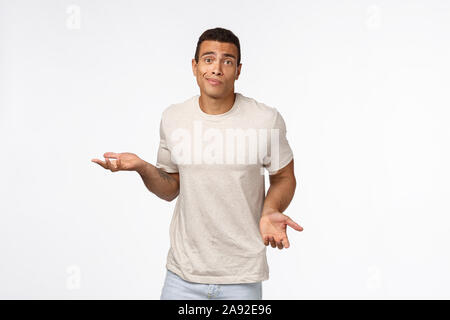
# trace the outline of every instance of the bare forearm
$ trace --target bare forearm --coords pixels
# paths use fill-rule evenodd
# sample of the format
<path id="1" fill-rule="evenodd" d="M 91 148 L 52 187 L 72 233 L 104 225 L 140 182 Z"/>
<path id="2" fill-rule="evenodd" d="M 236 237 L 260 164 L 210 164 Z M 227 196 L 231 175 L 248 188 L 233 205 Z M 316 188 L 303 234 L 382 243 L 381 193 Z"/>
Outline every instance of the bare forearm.
<path id="1" fill-rule="evenodd" d="M 262 213 L 263 215 L 268 212 L 271 212 L 275 210 L 279 212 L 284 212 L 289 205 L 294 195 L 296 187 L 296 181 L 295 177 L 283 177 L 271 182 L 264 203 L 263 211 Z"/>
<path id="2" fill-rule="evenodd" d="M 179 184 L 177 180 L 167 173 L 151 164 L 145 161 L 139 168 L 137 171 L 141 177 L 147 189 L 159 197 L 167 201 L 170 201 L 177 197 L 179 193 Z"/>

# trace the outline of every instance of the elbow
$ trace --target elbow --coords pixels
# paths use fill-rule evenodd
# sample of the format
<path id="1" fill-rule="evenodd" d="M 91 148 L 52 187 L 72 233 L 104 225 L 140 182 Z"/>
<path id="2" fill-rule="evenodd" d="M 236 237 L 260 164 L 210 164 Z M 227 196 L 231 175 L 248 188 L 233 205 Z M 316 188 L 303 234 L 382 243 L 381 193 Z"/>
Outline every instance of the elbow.
<path id="1" fill-rule="evenodd" d="M 171 197 L 166 196 L 162 197 L 159 197 L 162 199 L 168 202 L 174 201 L 173 200 L 177 197 Z"/>
<path id="2" fill-rule="evenodd" d="M 177 190 L 177 192 L 175 194 L 164 197 L 162 198 L 168 202 L 171 202 L 178 197 L 179 193 L 179 190 Z"/>
<path id="3" fill-rule="evenodd" d="M 176 200 L 177 196 L 173 197 L 164 199 L 168 202 L 172 202 L 175 198 Z"/>

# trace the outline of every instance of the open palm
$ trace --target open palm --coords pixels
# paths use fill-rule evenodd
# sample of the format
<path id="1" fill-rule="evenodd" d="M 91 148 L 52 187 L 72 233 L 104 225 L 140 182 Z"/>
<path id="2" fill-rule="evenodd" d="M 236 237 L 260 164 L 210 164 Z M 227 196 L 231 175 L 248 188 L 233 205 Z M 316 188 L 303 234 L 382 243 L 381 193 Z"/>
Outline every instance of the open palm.
<path id="1" fill-rule="evenodd" d="M 127 152 L 122 153 L 106 152 L 103 156 L 105 157 L 105 161 L 100 160 L 95 158 L 90 160 L 96 163 L 103 167 L 103 168 L 108 169 L 113 172 L 124 170 L 125 171 L 132 171 L 137 170 L 141 165 L 142 167 L 143 160 L 139 158 L 136 154 Z M 112 162 L 108 159 L 116 159 Z"/>
<path id="2" fill-rule="evenodd" d="M 289 217 L 280 212 L 275 211 L 268 214 L 262 215 L 260 222 L 260 232 L 262 236 L 264 243 L 266 246 L 270 243 L 273 248 L 277 247 L 280 249 L 285 248 L 289 248 L 290 244 L 286 233 L 287 225 L 298 231 L 302 231 L 304 229 Z"/>

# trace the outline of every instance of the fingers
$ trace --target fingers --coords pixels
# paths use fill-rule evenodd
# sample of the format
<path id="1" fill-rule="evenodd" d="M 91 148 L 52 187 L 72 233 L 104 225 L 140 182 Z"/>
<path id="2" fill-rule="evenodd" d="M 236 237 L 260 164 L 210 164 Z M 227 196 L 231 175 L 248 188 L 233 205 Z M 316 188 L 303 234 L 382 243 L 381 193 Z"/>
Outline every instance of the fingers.
<path id="1" fill-rule="evenodd" d="M 118 171 L 120 167 L 120 161 L 119 154 L 110 152 L 108 152 L 104 154 L 105 158 L 105 161 L 104 161 L 97 159 L 91 159 L 91 161 L 96 163 L 103 167 L 103 168 L 111 170 L 113 172 Z M 116 159 L 118 159 L 112 162 L 109 159 L 109 158 Z"/>
<path id="2" fill-rule="evenodd" d="M 276 247 L 276 243 L 274 239 L 274 237 L 270 237 L 269 240 L 273 249 L 274 248 Z"/>
<path id="3" fill-rule="evenodd" d="M 281 241 L 280 242 L 276 242 L 278 249 L 281 249 L 279 250 L 283 249 L 283 245 Z"/>
<path id="4" fill-rule="evenodd" d="M 119 154 L 118 153 L 110 152 L 106 152 L 105 154 L 104 152 L 104 157 L 107 158 L 112 158 L 117 159 L 119 158 Z"/>
<path id="5" fill-rule="evenodd" d="M 106 162 L 108 167 L 108 169 L 109 167 L 112 172 L 118 171 L 117 161 L 112 162 L 107 158 L 106 157 Z"/>
<path id="6" fill-rule="evenodd" d="M 91 161 L 98 164 L 103 167 L 103 168 L 108 169 L 105 162 L 102 161 L 98 159 L 92 159 Z"/>
<path id="7" fill-rule="evenodd" d="M 267 237 L 268 239 L 268 243 L 271 243 L 269 244 L 273 247 L 271 248 L 276 248 L 278 246 L 279 248 L 279 245 L 275 240 L 273 236 L 269 236 Z"/>
<path id="8" fill-rule="evenodd" d="M 298 231 L 303 231 L 303 227 L 302 227 L 291 219 L 289 216 L 286 221 L 287 225 L 288 225 Z"/>
<path id="9" fill-rule="evenodd" d="M 286 249 L 290 247 L 290 244 L 287 237 L 283 239 L 282 238 L 282 242 L 284 246 L 285 249 L 286 247 Z"/>
<path id="10" fill-rule="evenodd" d="M 278 241 L 276 241 L 274 237 L 266 235 L 266 236 L 263 237 L 265 247 L 266 246 L 270 245 L 269 244 L 273 247 L 271 248 L 276 248 L 276 247 L 281 250 L 281 249 L 285 248 L 286 249 L 290 247 L 290 244 L 288 239 L 286 238 L 288 237 L 282 238 Z"/>
<path id="11" fill-rule="evenodd" d="M 112 165 L 109 159 L 107 158 L 105 158 L 105 161 L 107 166 L 111 171 L 112 169 Z"/>

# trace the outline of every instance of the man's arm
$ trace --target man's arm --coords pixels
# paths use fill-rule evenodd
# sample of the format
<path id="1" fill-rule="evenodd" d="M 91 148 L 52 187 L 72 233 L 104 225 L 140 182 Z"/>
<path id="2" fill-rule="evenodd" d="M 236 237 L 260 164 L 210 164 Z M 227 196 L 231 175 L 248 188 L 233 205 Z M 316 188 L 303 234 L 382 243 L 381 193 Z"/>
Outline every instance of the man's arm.
<path id="1" fill-rule="evenodd" d="M 172 201 L 178 196 L 179 192 L 179 173 L 166 173 L 163 169 L 155 167 L 155 166 L 149 163 L 144 161 L 142 165 L 136 170 L 140 175 L 142 179 L 148 190 L 158 196 L 158 197 L 167 201 Z"/>
<path id="2" fill-rule="evenodd" d="M 263 210 L 259 225 L 263 242 L 267 247 L 270 243 L 273 248 L 277 247 L 280 249 L 291 247 L 287 236 L 286 229 L 287 225 L 288 225 L 297 231 L 301 231 L 304 229 L 288 216 L 282 213 L 288 206 L 292 199 L 296 188 L 296 180 L 294 174 L 294 164 L 292 160 L 288 165 L 281 169 L 275 174 L 269 176 L 270 182 L 270 186 L 264 202 Z"/>
<path id="3" fill-rule="evenodd" d="M 113 172 L 120 171 L 135 171 L 139 173 L 149 191 L 150 191 L 159 197 L 167 201 L 171 201 L 177 197 L 179 193 L 179 176 L 178 172 L 174 173 L 168 173 L 139 158 L 136 154 L 127 152 L 121 153 L 107 152 L 104 153 L 105 161 L 95 158 L 91 160 L 106 169 L 108 169 Z M 117 159 L 112 162 L 108 159 Z"/>
<path id="4" fill-rule="evenodd" d="M 284 212 L 289 205 L 294 195 L 296 187 L 296 181 L 294 173 L 294 160 L 292 159 L 290 163 L 281 169 L 275 174 L 269 175 L 270 185 L 265 200 L 262 215 L 273 212 L 273 211 Z"/>

